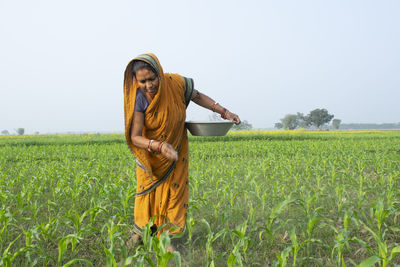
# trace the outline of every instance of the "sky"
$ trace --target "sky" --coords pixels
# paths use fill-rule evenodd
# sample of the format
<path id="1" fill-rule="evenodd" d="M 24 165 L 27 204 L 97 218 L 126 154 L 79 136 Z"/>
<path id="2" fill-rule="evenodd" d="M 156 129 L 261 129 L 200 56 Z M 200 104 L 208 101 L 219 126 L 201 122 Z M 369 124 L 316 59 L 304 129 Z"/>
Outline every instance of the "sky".
<path id="1" fill-rule="evenodd" d="M 26 133 L 87 132 L 124 132 L 123 103 L 123 73 L 128 62 L 139 54 L 151 52 L 158 57 L 165 72 L 177 73 L 194 79 L 195 87 L 257 128 L 270 128 L 287 114 L 308 113 L 315 108 L 324 108 L 344 123 L 400 123 L 400 0 L 288 0 L 284 1 L 254 0 L 239 1 L 235 0 L 173 0 L 169 1 L 87 0 L 0 0 L 0 129 L 15 133 L 15 128 L 25 128 Z M 187 110 L 187 120 L 207 121 L 212 113 L 191 103 Z"/>

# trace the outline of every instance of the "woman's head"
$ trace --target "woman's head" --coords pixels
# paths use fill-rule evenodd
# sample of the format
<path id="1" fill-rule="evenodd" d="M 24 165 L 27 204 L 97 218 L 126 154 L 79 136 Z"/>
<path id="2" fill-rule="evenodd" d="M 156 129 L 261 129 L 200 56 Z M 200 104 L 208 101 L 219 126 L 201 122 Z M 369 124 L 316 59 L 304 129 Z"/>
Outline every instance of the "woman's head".
<path id="1" fill-rule="evenodd" d="M 133 63 L 132 70 L 132 72 L 133 76 L 138 84 L 140 89 L 149 94 L 153 97 L 157 93 L 159 84 L 159 78 L 156 72 L 153 67 L 149 64 L 143 61 L 139 60 L 138 60 Z"/>
<path id="2" fill-rule="evenodd" d="M 136 74 L 139 70 L 144 69 L 146 69 L 153 72 L 153 73 L 157 73 L 156 72 L 152 66 L 144 61 L 139 60 L 135 60 L 133 63 L 132 68 L 133 77 L 137 78 L 136 77 Z"/>

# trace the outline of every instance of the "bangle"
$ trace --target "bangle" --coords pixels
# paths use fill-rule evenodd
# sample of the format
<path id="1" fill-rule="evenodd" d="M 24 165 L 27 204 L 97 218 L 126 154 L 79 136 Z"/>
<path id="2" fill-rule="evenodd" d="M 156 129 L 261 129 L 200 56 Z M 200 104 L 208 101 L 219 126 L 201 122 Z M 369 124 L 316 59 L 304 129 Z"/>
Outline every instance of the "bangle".
<path id="1" fill-rule="evenodd" d="M 148 147 L 147 145 L 147 150 L 150 152 L 152 152 L 151 145 L 154 141 L 155 140 L 149 140 Z"/>
<path id="2" fill-rule="evenodd" d="M 222 113 L 221 114 L 221 118 L 226 119 L 226 113 L 229 111 L 225 108 L 224 108 Z"/>
<path id="3" fill-rule="evenodd" d="M 159 153 L 161 153 L 161 149 L 164 143 L 165 142 L 160 142 L 158 146 L 157 151 Z"/>
<path id="4" fill-rule="evenodd" d="M 217 102 L 215 102 L 212 107 L 212 111 L 215 112 L 215 109 L 216 105 L 220 104 Z"/>

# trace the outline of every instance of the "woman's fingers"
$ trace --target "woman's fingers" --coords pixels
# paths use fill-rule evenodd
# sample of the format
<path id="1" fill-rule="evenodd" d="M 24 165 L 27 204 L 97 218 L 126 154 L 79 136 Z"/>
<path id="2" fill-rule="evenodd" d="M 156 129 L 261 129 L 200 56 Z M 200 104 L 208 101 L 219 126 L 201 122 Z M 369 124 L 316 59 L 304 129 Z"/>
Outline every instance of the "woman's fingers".
<path id="1" fill-rule="evenodd" d="M 234 115 L 232 121 L 236 123 L 234 124 L 240 124 L 240 122 L 241 122 L 239 117 L 237 116 L 239 115 L 233 114 Z"/>
<path id="2" fill-rule="evenodd" d="M 239 117 L 239 116 L 231 112 L 228 112 L 227 117 L 227 119 L 233 122 L 238 125 L 238 123 L 239 125 L 241 121 Z"/>
<path id="3" fill-rule="evenodd" d="M 172 149 L 169 154 L 168 160 L 169 159 L 173 161 L 177 161 L 178 159 L 178 153 L 173 149 Z"/>
<path id="4" fill-rule="evenodd" d="M 162 147 L 161 153 L 167 158 L 172 161 L 177 161 L 178 159 L 178 154 L 176 150 L 169 144 L 168 143 L 164 143 L 164 145 Z"/>

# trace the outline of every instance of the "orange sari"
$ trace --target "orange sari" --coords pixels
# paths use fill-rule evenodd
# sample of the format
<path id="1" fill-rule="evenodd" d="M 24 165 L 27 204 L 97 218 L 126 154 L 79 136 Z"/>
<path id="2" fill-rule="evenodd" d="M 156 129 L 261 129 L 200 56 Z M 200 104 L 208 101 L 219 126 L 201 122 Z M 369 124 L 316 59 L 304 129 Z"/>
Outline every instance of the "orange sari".
<path id="1" fill-rule="evenodd" d="M 188 207 L 188 145 L 187 132 L 185 126 L 186 108 L 189 103 L 193 88 L 193 81 L 177 74 L 164 73 L 156 56 L 152 54 L 143 54 L 132 60 L 126 67 L 124 82 L 124 99 L 125 133 L 127 143 L 136 160 L 137 191 L 135 199 L 134 214 L 136 232 L 140 234 L 142 229 L 154 215 L 158 215 L 153 223 L 158 227 L 166 223 L 179 227 L 171 233 L 178 233 L 184 228 L 186 220 L 186 214 Z M 132 67 L 135 60 L 144 61 L 149 64 L 156 70 L 159 80 L 159 87 L 157 93 L 145 112 L 144 126 L 142 136 L 147 138 L 166 142 L 172 145 L 178 153 L 178 158 L 177 162 L 172 162 L 161 155 L 134 146 L 131 139 L 131 132 L 136 95 L 138 87 L 132 74 Z"/>

